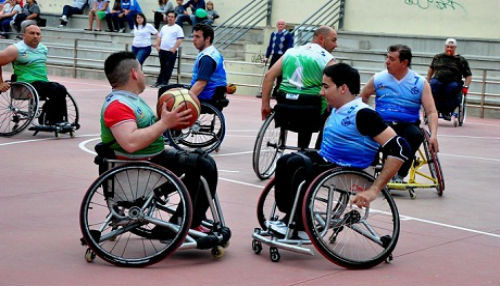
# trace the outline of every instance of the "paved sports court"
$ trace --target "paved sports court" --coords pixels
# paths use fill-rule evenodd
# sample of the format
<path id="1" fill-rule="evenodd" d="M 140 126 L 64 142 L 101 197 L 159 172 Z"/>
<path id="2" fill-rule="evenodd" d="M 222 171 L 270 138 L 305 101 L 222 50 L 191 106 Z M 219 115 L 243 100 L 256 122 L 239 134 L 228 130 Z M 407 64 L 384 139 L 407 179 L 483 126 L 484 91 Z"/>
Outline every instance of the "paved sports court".
<path id="1" fill-rule="evenodd" d="M 97 258 L 91 265 L 85 261 L 78 221 L 80 202 L 87 188 L 97 176 L 97 166 L 93 164 L 93 145 L 98 142 L 100 106 L 109 89 L 107 82 L 51 77 L 67 86 L 79 105 L 82 127 L 74 139 L 63 135 L 61 139 L 55 139 L 52 133 L 41 133 L 36 136 L 27 131 L 10 138 L 0 138 L 0 171 L 2 182 L 0 191 L 0 285 L 288 285 L 500 285 L 500 194 L 499 190 L 500 148 L 500 120 L 484 119 L 468 117 L 463 127 L 453 128 L 450 122 L 440 121 L 439 129 L 440 157 L 446 182 L 444 196 L 439 198 L 434 190 L 416 190 L 417 198 L 413 201 L 406 192 L 393 193 L 401 215 L 401 233 L 392 264 L 383 263 L 369 270 L 352 271 L 344 269 L 329 262 L 320 255 L 308 256 L 282 251 L 280 263 L 271 263 L 266 245 L 260 255 L 255 255 L 251 248 L 251 233 L 258 224 L 255 213 L 257 199 L 265 183 L 257 179 L 252 170 L 251 156 L 254 140 L 260 126 L 260 103 L 254 96 L 230 95 L 231 102 L 226 111 L 227 134 L 220 151 L 215 156 L 219 170 L 219 193 L 226 221 L 234 234 L 223 259 L 213 260 L 209 252 L 197 250 L 181 251 L 150 267 L 137 269 L 122 268 L 111 265 Z M 147 88 L 143 96 L 152 106 L 155 102 L 156 89 Z"/>

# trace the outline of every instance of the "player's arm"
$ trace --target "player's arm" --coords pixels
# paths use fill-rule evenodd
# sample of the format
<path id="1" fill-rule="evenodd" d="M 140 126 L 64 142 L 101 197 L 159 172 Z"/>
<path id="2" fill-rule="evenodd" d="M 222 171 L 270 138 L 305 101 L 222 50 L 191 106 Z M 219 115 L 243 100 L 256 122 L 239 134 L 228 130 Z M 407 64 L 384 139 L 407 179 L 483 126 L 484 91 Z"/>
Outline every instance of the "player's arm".
<path id="1" fill-rule="evenodd" d="M 369 97 L 373 94 L 375 94 L 374 81 L 374 77 L 371 77 L 367 84 L 365 85 L 361 91 L 360 95 L 364 103 L 368 103 Z"/>
<path id="2" fill-rule="evenodd" d="M 191 115 L 189 110 L 181 111 L 182 106 L 171 112 L 167 111 L 165 103 L 162 107 L 161 119 L 149 127 L 143 128 L 138 128 L 134 114 L 132 110 L 126 106 L 119 103 L 113 106 L 109 105 L 104 114 L 104 119 L 106 126 L 110 125 L 110 129 L 115 139 L 122 148 L 129 153 L 133 153 L 137 151 L 145 148 L 150 145 L 168 129 L 173 128 L 182 128 L 188 126 Z"/>
<path id="3" fill-rule="evenodd" d="M 209 56 L 205 55 L 200 59 L 199 64 L 198 74 L 196 82 L 191 86 L 190 90 L 190 94 L 193 96 L 198 96 L 203 91 L 215 70 L 216 66 L 216 62 Z"/>
<path id="4" fill-rule="evenodd" d="M 7 48 L 0 52 L 0 92 L 4 92 L 10 88 L 10 83 L 5 83 L 2 76 L 2 66 L 6 65 L 12 62 L 17 59 L 18 54 L 18 50 L 17 49 L 14 45 L 11 45 L 7 47 Z"/>
<path id="5" fill-rule="evenodd" d="M 426 81 L 423 88 L 422 95 L 422 103 L 426 115 L 428 120 L 428 124 L 431 134 L 429 142 L 435 152 L 439 152 L 439 148 L 437 139 L 438 119 L 438 115 L 433 97 L 429 83 Z"/>
<path id="6" fill-rule="evenodd" d="M 271 113 L 270 98 L 274 83 L 277 77 L 282 74 L 282 69 L 283 55 L 266 73 L 263 80 L 262 85 L 262 97 L 261 109 L 262 121 Z"/>
<path id="7" fill-rule="evenodd" d="M 434 73 L 434 69 L 431 67 L 429 67 L 426 78 L 426 79 L 429 83 Z"/>
<path id="8" fill-rule="evenodd" d="M 378 113 L 368 108 L 358 112 L 356 120 L 358 129 L 360 133 L 371 137 L 382 146 L 382 150 L 386 158 L 383 168 L 371 186 L 366 190 L 357 194 L 351 202 L 359 207 L 368 207 L 371 201 L 375 200 L 378 194 L 386 185 L 389 181 L 396 173 L 405 161 L 411 157 L 410 147 L 404 138 L 398 136 L 394 130 L 386 125 Z"/>

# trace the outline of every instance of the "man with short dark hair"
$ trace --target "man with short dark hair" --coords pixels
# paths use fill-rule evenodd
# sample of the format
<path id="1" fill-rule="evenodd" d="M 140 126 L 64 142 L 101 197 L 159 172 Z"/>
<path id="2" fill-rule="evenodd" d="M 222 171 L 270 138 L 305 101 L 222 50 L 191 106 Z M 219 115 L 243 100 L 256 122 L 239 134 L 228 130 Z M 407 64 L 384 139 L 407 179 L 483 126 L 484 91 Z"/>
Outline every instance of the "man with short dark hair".
<path id="1" fill-rule="evenodd" d="M 32 23 L 24 28 L 23 33 L 23 40 L 9 46 L 4 50 L 0 52 L 0 91 L 5 91 L 10 88 L 10 84 L 3 81 L 1 67 L 8 64 L 12 63 L 14 71 L 14 75 L 17 77 L 16 81 L 30 83 L 37 91 L 40 99 L 45 100 L 42 109 L 46 115 L 38 117 L 41 125 L 62 125 L 66 124 L 65 120 L 67 116 L 66 103 L 66 98 L 67 90 L 62 84 L 48 81 L 46 64 L 48 51 L 47 47 L 41 43 L 41 29 Z"/>
<path id="2" fill-rule="evenodd" d="M 428 121 L 429 127 L 431 134 L 429 143 L 435 152 L 439 151 L 437 138 L 438 116 L 429 84 L 424 78 L 410 69 L 412 56 L 411 49 L 405 45 L 393 45 L 388 48 L 386 63 L 387 69 L 374 75 L 364 87 L 361 92 L 361 96 L 366 104 L 369 98 L 372 94 L 376 94 L 375 103 L 375 109 L 382 117 L 399 135 L 407 140 L 411 148 L 412 154 L 416 153 L 424 138 L 420 128 L 420 109 L 423 105 Z M 401 183 L 408 173 L 411 166 L 412 160 L 408 160 L 399 170 L 397 176 L 393 177 L 395 182 Z"/>
<path id="3" fill-rule="evenodd" d="M 459 104 L 460 96 L 460 92 L 463 92 L 466 96 L 470 84 L 472 80 L 472 74 L 466 59 L 460 55 L 456 53 L 457 42 L 454 38 L 450 38 L 445 41 L 445 52 L 435 55 L 429 67 L 427 75 L 427 79 L 430 83 L 437 110 L 441 113 L 444 119 L 451 121 L 452 113 Z M 465 80 L 465 85 L 462 79 L 463 77 Z"/>

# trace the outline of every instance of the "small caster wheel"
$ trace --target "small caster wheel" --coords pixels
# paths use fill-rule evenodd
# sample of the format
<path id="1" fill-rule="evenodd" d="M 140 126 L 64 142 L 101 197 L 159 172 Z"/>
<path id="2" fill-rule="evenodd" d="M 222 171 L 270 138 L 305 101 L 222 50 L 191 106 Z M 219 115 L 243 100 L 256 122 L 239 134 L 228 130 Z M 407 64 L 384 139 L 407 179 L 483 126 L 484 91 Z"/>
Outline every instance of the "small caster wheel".
<path id="1" fill-rule="evenodd" d="M 60 133 L 57 131 L 55 131 L 55 136 L 56 138 L 60 138 Z"/>
<path id="2" fill-rule="evenodd" d="M 213 258 L 217 259 L 221 258 L 224 254 L 224 248 L 221 246 L 217 246 L 211 249 L 211 254 Z"/>
<path id="3" fill-rule="evenodd" d="M 411 199 L 415 199 L 416 197 L 416 195 L 414 189 L 409 189 L 409 194 Z"/>
<path id="4" fill-rule="evenodd" d="M 256 255 L 260 254 L 262 250 L 262 246 L 261 242 L 255 239 L 253 239 L 252 242 L 252 249 Z"/>
<path id="5" fill-rule="evenodd" d="M 75 137 L 75 134 L 73 130 L 72 130 L 68 133 L 70 133 L 70 137 L 73 138 Z"/>
<path id="6" fill-rule="evenodd" d="M 275 247 L 271 247 L 270 250 L 270 258 L 272 262 L 279 262 L 280 258 L 280 255 L 277 248 Z"/>
<path id="7" fill-rule="evenodd" d="M 385 260 L 386 263 L 390 263 L 393 259 L 393 257 L 392 252 Z"/>
<path id="8" fill-rule="evenodd" d="M 88 247 L 85 253 L 85 260 L 89 263 L 93 262 L 94 258 L 95 260 L 96 254 L 89 248 Z"/>

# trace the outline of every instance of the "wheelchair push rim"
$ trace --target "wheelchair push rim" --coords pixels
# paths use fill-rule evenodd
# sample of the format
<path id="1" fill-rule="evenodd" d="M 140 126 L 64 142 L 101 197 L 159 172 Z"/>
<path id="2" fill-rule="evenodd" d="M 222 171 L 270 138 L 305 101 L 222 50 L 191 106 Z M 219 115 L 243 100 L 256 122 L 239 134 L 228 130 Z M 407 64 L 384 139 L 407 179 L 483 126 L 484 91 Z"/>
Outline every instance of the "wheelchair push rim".
<path id="1" fill-rule="evenodd" d="M 267 179 L 273 175 L 275 171 L 277 161 L 283 153 L 281 147 L 286 139 L 286 131 L 273 126 L 274 118 L 274 112 L 272 112 L 266 119 L 260 129 L 255 141 L 252 156 L 252 165 L 254 172 L 259 179 L 263 180 Z"/>
<path id="2" fill-rule="evenodd" d="M 12 136 L 18 134 L 28 127 L 36 116 L 38 111 L 39 99 L 36 90 L 30 84 L 22 82 L 12 82 L 9 90 L 0 93 L 0 136 Z"/>

